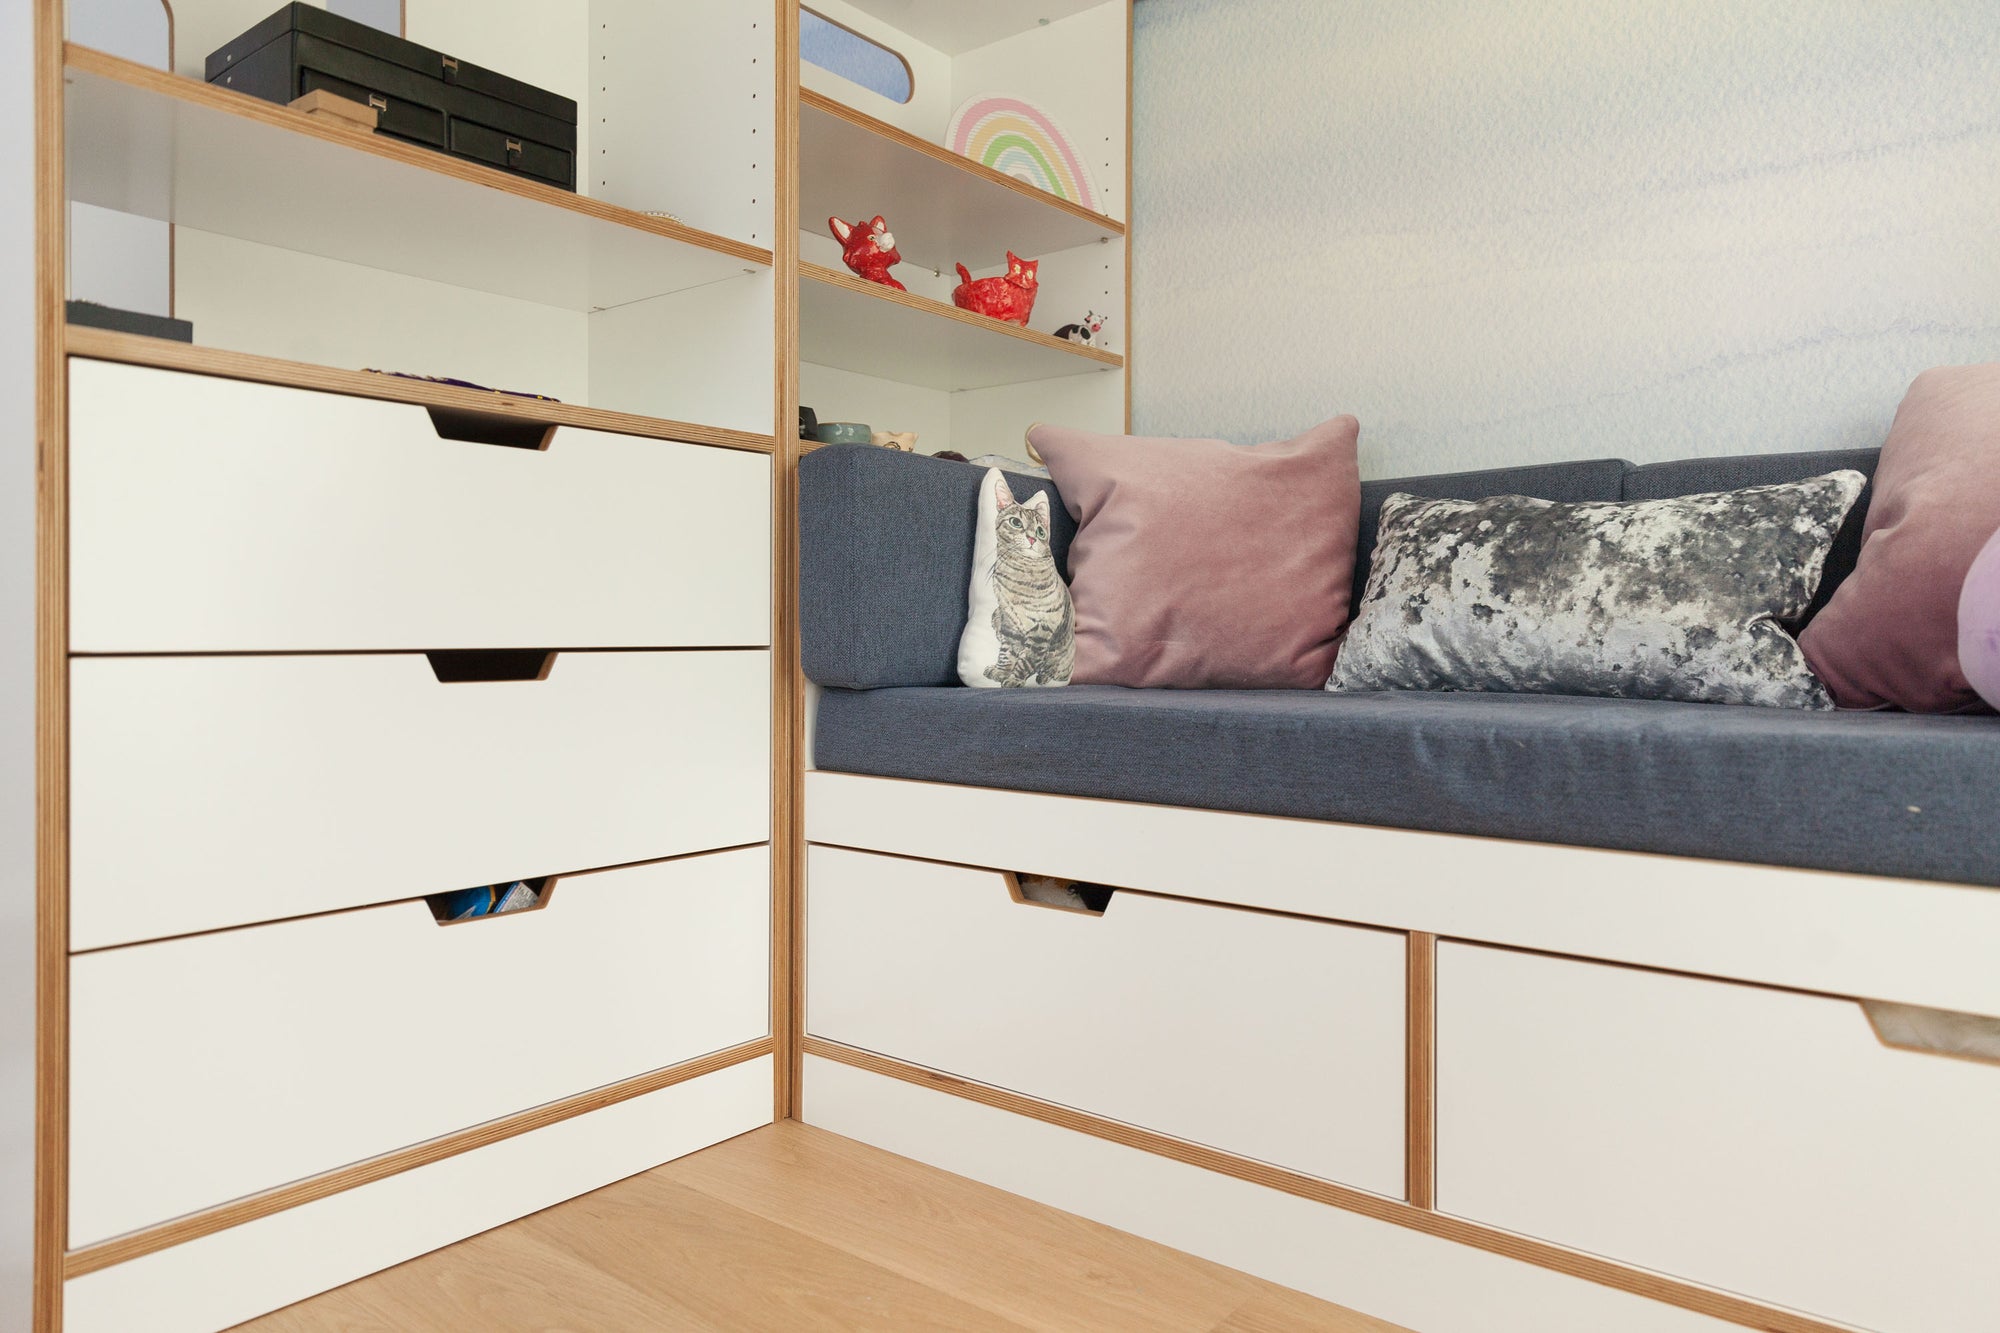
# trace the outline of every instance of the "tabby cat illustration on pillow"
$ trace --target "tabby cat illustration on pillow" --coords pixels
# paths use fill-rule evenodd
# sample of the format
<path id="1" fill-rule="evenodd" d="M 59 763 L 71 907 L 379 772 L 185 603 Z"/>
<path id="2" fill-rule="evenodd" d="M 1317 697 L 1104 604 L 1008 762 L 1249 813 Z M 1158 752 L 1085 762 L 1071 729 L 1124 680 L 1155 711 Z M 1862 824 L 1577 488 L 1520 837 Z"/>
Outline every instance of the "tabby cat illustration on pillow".
<path id="1" fill-rule="evenodd" d="M 992 687 L 1067 685 L 1072 671 L 1075 650 L 1073 606 L 1050 545 L 1050 507 L 1047 492 L 1038 492 L 1025 503 L 1017 501 L 1001 472 L 991 468 L 982 488 L 980 515 L 982 529 L 976 543 L 968 623 L 960 646 L 960 675 L 965 684 Z"/>

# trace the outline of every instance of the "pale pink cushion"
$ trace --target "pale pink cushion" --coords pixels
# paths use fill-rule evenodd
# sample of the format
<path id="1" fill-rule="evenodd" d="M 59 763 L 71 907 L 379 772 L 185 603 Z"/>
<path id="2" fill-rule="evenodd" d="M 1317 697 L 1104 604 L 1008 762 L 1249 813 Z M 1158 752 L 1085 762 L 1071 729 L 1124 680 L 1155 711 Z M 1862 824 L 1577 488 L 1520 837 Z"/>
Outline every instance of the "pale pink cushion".
<path id="1" fill-rule="evenodd" d="M 1073 683 L 1176 688 L 1321 688 L 1330 674 L 1346 622 L 1359 528 L 1358 421 L 1343 415 L 1289 440 L 1245 448 L 1217 441 L 1103 435 L 1048 425 L 1034 425 L 1028 434 L 1079 527 L 1069 551 L 1077 639 Z"/>
<path id="2" fill-rule="evenodd" d="M 1952 712 L 1978 702 L 1960 664 L 1957 618 L 1959 594 L 1975 557 L 2000 524 L 2000 363 L 1928 370 L 1915 380 L 1899 408 L 1880 457 L 1857 566 L 1799 638 L 1808 662 L 1842 708 L 1896 707 L 1915 712 Z"/>

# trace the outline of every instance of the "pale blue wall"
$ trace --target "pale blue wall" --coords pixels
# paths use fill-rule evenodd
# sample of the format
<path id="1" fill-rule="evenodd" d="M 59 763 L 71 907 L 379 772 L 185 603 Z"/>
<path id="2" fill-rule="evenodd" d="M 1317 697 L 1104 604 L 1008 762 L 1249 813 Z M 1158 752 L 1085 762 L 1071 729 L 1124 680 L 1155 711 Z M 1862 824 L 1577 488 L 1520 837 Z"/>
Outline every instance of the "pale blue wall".
<path id="1" fill-rule="evenodd" d="M 1907 381 L 1928 364 L 2000 359 L 2000 2 L 1973 0 L 1145 0 L 1137 7 L 1134 238 L 1134 428 L 1143 433 L 1206 433 L 1244 441 L 1282 437 L 1337 411 L 1360 416 L 1365 474 L 1398 475 L 1533 460 L 1619 455 L 1637 460 L 1878 443 Z"/>

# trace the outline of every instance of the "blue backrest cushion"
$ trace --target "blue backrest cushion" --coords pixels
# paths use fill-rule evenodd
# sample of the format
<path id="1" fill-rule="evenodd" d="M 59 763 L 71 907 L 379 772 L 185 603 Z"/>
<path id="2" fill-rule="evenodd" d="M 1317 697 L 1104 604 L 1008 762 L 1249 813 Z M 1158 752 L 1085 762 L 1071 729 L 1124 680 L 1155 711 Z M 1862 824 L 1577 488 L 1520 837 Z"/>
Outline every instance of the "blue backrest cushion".
<path id="1" fill-rule="evenodd" d="M 1634 467 L 1625 476 L 1624 499 L 1637 501 L 1734 490 L 1755 486 L 1783 484 L 1850 468 L 1871 479 L 1846 519 L 1828 555 L 1820 586 L 1801 626 L 1813 618 L 1855 566 L 1860 551 L 1863 525 L 1872 496 L 1872 481 L 1880 450 L 1872 448 L 1692 459 Z"/>
<path id="2" fill-rule="evenodd" d="M 864 445 L 831 445 L 806 454 L 799 463 L 800 578 L 799 609 L 803 667 L 808 678 L 823 686 L 853 689 L 957 684 L 957 645 L 965 621 L 978 491 L 986 469 L 958 462 Z M 1051 505 L 1051 547 L 1067 578 L 1067 553 L 1076 528 L 1048 479 L 1009 473 L 1007 482 L 1018 500 L 1048 491 Z"/>
<path id="3" fill-rule="evenodd" d="M 1619 459 L 1601 459 L 1362 482 L 1360 525 L 1351 607 L 1360 606 L 1378 535 L 1380 506 L 1391 494 L 1408 493 L 1428 498 L 1473 500 L 1505 495 L 1519 495 L 1559 502 L 1616 501 L 1621 498 L 1624 475 L 1629 465 Z"/>

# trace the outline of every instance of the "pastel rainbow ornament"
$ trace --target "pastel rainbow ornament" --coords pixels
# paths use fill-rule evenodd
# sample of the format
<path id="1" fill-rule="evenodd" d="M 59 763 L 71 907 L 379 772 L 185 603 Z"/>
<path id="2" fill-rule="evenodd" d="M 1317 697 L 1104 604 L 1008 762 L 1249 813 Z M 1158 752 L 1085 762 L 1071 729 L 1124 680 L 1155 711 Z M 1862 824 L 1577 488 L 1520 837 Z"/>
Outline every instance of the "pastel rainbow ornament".
<path id="1" fill-rule="evenodd" d="M 1047 114 L 1023 99 L 1001 96 L 987 96 L 970 99 L 954 113 L 945 138 L 947 147 L 1007 176 L 1094 211 L 1101 211 L 1096 189 L 1076 147 Z"/>

